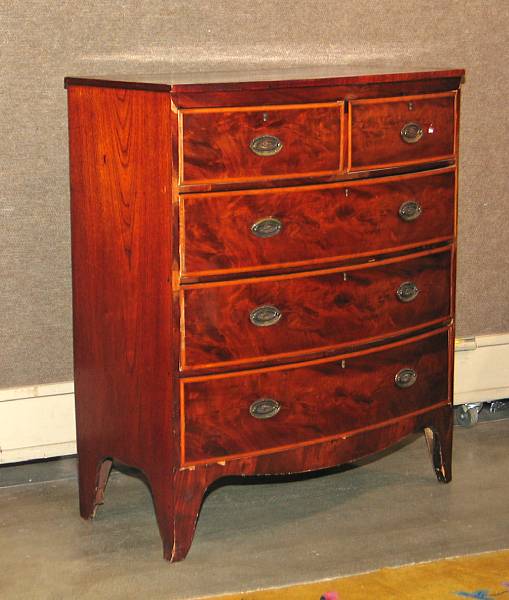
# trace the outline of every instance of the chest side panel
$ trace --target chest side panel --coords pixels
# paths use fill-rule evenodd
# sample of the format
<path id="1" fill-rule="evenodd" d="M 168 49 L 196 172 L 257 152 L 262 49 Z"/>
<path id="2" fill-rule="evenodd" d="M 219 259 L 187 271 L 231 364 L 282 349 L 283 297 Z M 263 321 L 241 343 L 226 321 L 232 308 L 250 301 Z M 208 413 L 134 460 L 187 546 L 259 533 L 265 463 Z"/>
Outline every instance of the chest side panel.
<path id="1" fill-rule="evenodd" d="M 171 354 L 173 330 L 171 279 L 171 203 L 170 102 L 167 94 L 130 90 L 83 87 L 70 87 L 69 92 L 69 120 L 72 208 L 72 238 L 75 380 L 78 428 L 78 448 L 103 448 L 107 454 L 147 471 L 169 463 L 172 452 L 171 426 L 172 370 Z"/>

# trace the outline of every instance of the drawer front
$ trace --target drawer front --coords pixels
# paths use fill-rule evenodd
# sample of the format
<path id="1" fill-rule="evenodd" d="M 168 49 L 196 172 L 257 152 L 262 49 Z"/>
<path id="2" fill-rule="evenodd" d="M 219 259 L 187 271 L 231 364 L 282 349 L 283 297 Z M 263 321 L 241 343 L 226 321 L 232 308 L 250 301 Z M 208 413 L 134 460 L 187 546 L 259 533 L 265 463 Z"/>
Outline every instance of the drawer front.
<path id="1" fill-rule="evenodd" d="M 308 175 L 319 175 L 340 172 L 342 168 L 342 128 L 343 102 L 319 104 L 236 108 L 226 109 L 191 109 L 179 111 L 180 146 L 179 150 L 180 184 L 266 179 Z"/>
<path id="2" fill-rule="evenodd" d="M 349 117 L 350 140 L 348 169 L 352 171 L 373 168 L 427 162 L 436 160 L 453 158 L 455 154 L 455 128 L 456 92 L 438 94 L 369 100 L 357 100 L 351 102 Z"/>
<path id="3" fill-rule="evenodd" d="M 455 193 L 455 173 L 449 170 L 436 174 L 424 173 L 375 180 L 318 186 L 238 193 L 190 194 L 181 196 L 181 223 L 182 273 L 201 275 L 220 273 L 224 271 L 247 271 L 262 267 L 300 264 L 312 261 L 324 261 L 355 255 L 367 254 L 415 246 L 434 240 L 450 239 L 454 235 Z"/>
<path id="4" fill-rule="evenodd" d="M 183 463 L 191 463 L 265 451 L 314 441 L 347 433 L 411 413 L 448 400 L 448 335 L 444 332 L 388 349 L 378 349 L 363 355 L 325 361 L 316 361 L 313 365 L 261 370 L 250 374 L 228 375 L 194 381 L 190 379 L 182 384 Z"/>
<path id="5" fill-rule="evenodd" d="M 392 259 L 376 265 L 348 270 L 332 269 L 319 271 L 314 274 L 282 276 L 247 280 L 243 283 L 219 283 L 185 286 L 182 291 L 183 323 L 182 363 L 184 368 L 250 360 L 326 349 L 351 342 L 376 338 L 447 318 L 450 312 L 450 252 L 442 250 L 416 258 Z"/>

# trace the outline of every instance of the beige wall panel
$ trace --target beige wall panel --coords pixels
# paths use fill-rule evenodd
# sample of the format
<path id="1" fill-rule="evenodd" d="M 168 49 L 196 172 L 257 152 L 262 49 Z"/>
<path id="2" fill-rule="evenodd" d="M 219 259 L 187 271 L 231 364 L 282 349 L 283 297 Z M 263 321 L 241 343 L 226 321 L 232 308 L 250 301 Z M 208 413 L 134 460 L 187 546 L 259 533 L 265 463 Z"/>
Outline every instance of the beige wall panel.
<path id="1" fill-rule="evenodd" d="M 343 63 L 359 65 L 389 61 L 404 68 L 414 65 L 465 67 L 468 71 L 462 97 L 460 204 L 460 243 L 458 277 L 458 331 L 460 335 L 509 332 L 509 185 L 506 158 L 508 77 L 507 34 L 509 27 L 509 3 L 504 0 L 406 0 L 148 0 L 73 1 L 29 0 L 0 5 L 2 84 L 0 88 L 0 358 L 0 387 L 66 380 L 72 378 L 67 140 L 63 75 L 152 72 L 164 72 L 175 68 L 192 70 L 221 69 L 278 64 Z"/>

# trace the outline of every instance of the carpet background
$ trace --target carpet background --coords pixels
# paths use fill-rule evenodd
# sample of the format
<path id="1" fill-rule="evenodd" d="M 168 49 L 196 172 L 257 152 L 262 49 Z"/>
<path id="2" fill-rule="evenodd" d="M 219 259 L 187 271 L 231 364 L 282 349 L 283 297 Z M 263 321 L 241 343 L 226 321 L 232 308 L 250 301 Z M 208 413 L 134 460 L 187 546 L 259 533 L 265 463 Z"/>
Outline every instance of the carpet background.
<path id="1" fill-rule="evenodd" d="M 404 69 L 413 65 L 465 67 L 467 71 L 462 103 L 460 191 L 460 243 L 458 277 L 458 335 L 475 335 L 509 331 L 509 264 L 507 215 L 509 211 L 509 171 L 506 166 L 508 77 L 507 32 L 509 25 L 509 3 L 504 0 L 376 0 L 144 0 L 80 0 L 31 0 L 0 4 L 0 41 L 2 53 L 0 185 L 0 387 L 72 380 L 70 249 L 66 101 L 63 83 L 64 75 L 151 72 L 185 70 L 229 69 L 314 63 L 366 65 L 389 61 Z"/>

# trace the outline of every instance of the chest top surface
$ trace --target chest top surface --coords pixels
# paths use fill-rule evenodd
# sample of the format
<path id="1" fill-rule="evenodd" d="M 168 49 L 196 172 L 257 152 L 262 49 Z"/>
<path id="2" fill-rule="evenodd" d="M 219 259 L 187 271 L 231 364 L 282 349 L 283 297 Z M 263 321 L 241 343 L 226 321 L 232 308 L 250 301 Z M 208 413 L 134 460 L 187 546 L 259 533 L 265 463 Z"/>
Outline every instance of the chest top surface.
<path id="1" fill-rule="evenodd" d="M 342 84 L 369 84 L 441 79 L 445 78 L 460 80 L 466 72 L 462 69 L 442 68 L 433 68 L 412 64 L 405 65 L 399 64 L 381 63 L 365 65 L 306 65 L 266 69 L 262 68 L 246 68 L 235 70 L 209 70 L 205 71 L 177 70 L 170 72 L 155 74 L 122 74 L 94 76 L 70 76 L 65 78 L 65 85 L 84 85 L 141 89 L 157 91 L 194 92 L 215 90 L 246 90 L 267 87 L 274 89 L 292 86 L 297 87 L 332 86 Z"/>

